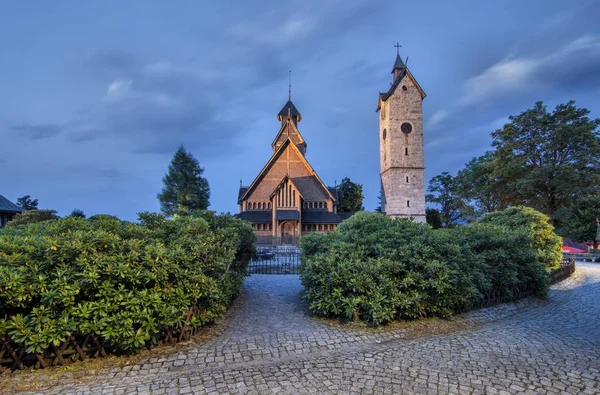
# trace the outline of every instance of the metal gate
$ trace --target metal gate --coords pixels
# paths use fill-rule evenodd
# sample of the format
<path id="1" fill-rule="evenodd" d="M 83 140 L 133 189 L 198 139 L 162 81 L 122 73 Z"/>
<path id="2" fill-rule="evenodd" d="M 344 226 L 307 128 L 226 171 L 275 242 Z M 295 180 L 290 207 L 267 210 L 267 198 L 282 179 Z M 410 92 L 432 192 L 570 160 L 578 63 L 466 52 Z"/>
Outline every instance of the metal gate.
<path id="1" fill-rule="evenodd" d="M 248 274 L 299 274 L 298 269 L 300 262 L 300 248 L 292 245 L 281 245 L 279 246 L 263 246 L 257 247 L 257 255 L 256 259 L 251 260 L 248 267 Z"/>

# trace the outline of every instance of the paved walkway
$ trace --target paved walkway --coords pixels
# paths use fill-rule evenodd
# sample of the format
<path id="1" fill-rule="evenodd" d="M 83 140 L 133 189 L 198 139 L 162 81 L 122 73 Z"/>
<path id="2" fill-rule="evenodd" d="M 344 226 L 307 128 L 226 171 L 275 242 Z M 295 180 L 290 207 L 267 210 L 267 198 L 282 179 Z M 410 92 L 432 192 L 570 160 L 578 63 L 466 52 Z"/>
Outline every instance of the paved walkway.
<path id="1" fill-rule="evenodd" d="M 226 331 L 208 342 L 169 357 L 150 359 L 95 378 L 89 383 L 71 387 L 52 388 L 52 393 L 251 393 L 255 394 L 276 393 L 507 393 L 600 393 L 600 264 L 579 264 L 576 281 L 568 280 L 552 288 L 549 302 L 530 301 L 504 305 L 467 314 L 462 320 L 478 324 L 478 329 L 407 340 L 405 330 L 371 331 L 332 327 L 309 318 L 300 301 L 301 284 L 296 276 L 251 276 L 245 284 L 244 292 L 232 310 Z"/>

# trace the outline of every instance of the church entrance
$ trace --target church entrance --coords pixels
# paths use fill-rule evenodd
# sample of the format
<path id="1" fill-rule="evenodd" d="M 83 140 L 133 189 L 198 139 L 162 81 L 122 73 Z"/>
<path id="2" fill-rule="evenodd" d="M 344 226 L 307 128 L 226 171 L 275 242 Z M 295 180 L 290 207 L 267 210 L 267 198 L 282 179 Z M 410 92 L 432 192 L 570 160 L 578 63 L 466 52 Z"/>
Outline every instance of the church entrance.
<path id="1" fill-rule="evenodd" d="M 295 231 L 296 227 L 296 222 L 288 221 L 287 222 L 283 222 L 281 225 L 281 243 L 284 244 L 295 244 L 296 239 L 295 241 L 296 233 Z"/>

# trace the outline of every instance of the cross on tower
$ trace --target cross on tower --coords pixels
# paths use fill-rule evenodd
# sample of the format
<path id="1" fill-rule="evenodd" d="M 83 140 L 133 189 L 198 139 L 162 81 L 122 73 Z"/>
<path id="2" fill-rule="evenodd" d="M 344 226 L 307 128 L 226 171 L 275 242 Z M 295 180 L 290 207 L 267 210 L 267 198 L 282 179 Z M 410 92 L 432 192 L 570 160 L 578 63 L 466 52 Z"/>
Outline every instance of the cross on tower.
<path id="1" fill-rule="evenodd" d="M 397 48 L 397 55 L 399 55 L 399 48 L 403 46 L 399 45 L 399 43 L 395 43 L 397 44 L 393 46 Z"/>

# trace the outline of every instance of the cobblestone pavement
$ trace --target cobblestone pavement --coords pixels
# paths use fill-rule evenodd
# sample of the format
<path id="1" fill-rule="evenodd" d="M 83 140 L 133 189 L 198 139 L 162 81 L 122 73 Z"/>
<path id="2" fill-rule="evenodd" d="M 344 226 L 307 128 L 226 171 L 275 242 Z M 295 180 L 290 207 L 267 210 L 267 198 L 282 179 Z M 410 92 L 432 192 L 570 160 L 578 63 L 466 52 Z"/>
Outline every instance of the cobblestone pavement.
<path id="1" fill-rule="evenodd" d="M 234 307 L 226 331 L 208 342 L 169 357 L 148 359 L 139 364 L 112 371 L 86 384 L 49 389 L 53 393 L 242 393 L 247 394 L 282 393 L 471 393 L 505 394 L 520 393 L 600 393 L 600 264 L 579 264 L 576 280 L 568 280 L 552 288 L 548 302 L 529 301 L 503 305 L 467 314 L 465 319 L 479 324 L 478 329 L 411 340 L 403 339 L 403 330 L 373 331 L 332 327 L 311 319 L 300 303 L 301 284 L 296 276 L 252 276 L 246 282 L 243 294 Z"/>

